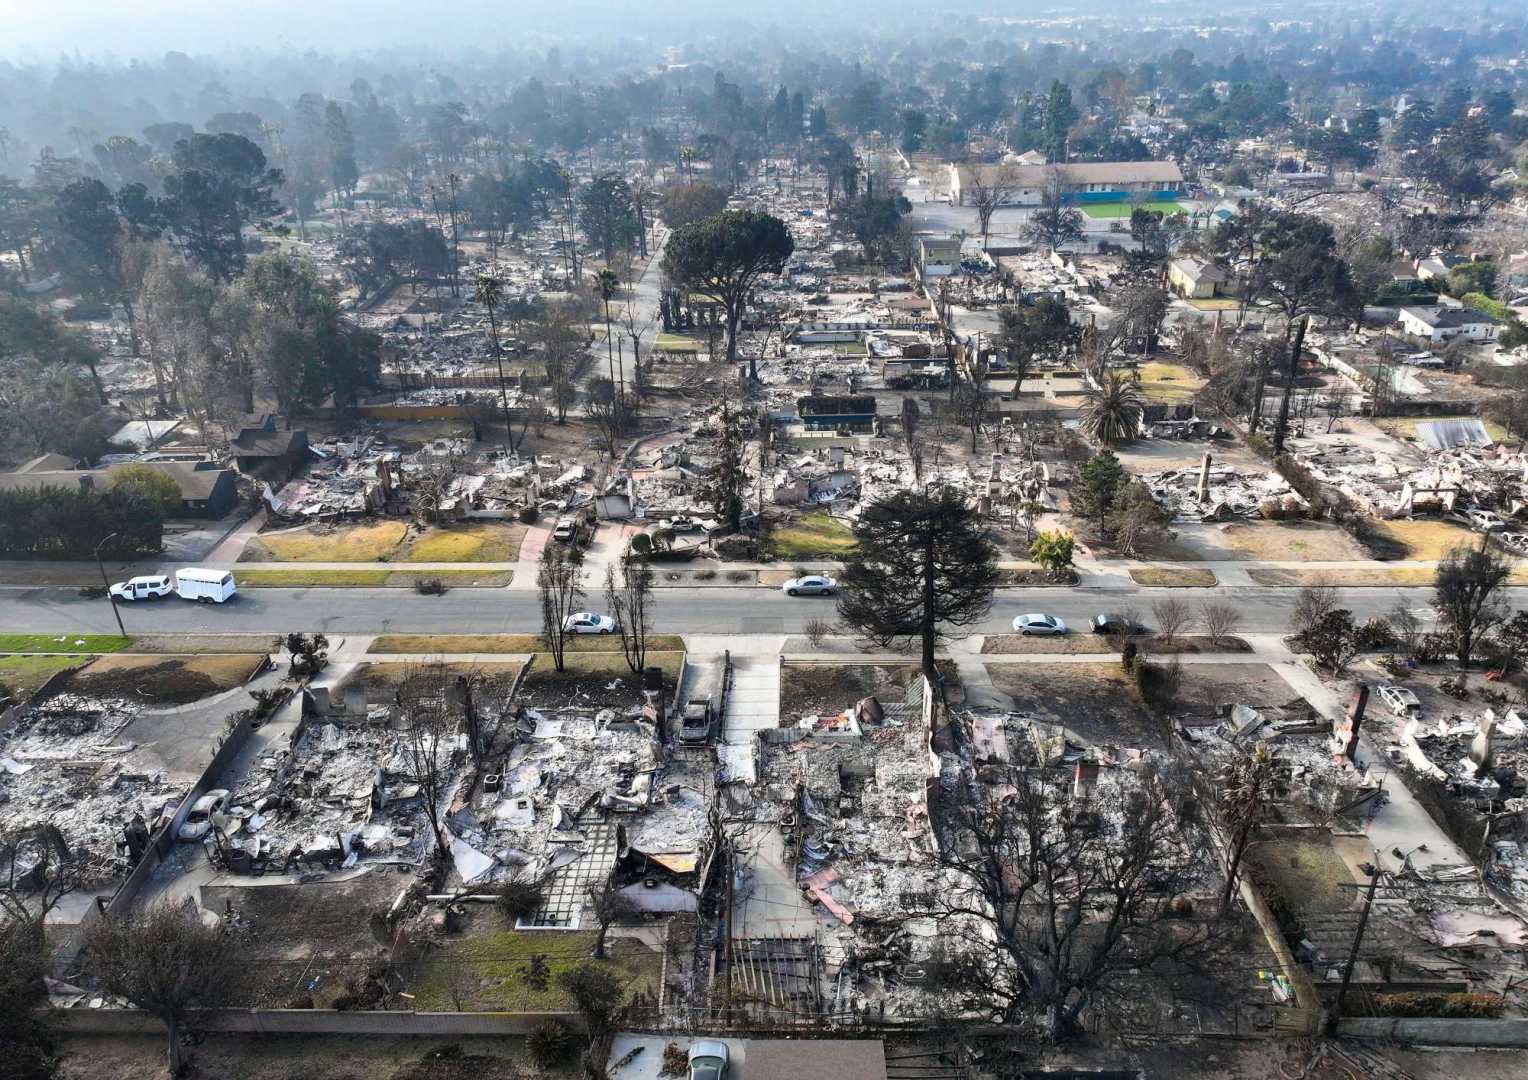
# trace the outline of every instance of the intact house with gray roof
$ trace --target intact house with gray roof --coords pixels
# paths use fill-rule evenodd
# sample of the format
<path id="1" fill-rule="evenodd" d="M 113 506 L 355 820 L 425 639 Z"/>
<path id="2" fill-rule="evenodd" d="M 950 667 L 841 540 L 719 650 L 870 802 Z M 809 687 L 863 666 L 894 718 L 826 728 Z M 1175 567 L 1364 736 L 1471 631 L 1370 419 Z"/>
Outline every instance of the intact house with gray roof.
<path id="1" fill-rule="evenodd" d="M 1442 343 L 1457 339 L 1480 343 L 1495 341 L 1501 327 L 1499 321 L 1484 312 L 1469 307 L 1417 306 L 1401 308 L 1398 316 L 1401 329 L 1406 333 L 1436 343 Z"/>
<path id="2" fill-rule="evenodd" d="M 219 519 L 234 509 L 238 502 L 236 475 L 233 471 L 207 462 L 194 463 L 151 461 L 116 464 L 97 469 L 58 467 L 58 455 L 45 455 L 23 465 L 14 472 L 0 474 L 0 489 L 11 490 L 54 488 L 95 488 L 103 491 L 111 488 L 114 472 L 131 464 L 141 465 L 164 474 L 176 483 L 181 495 L 180 507 L 168 516 Z"/>

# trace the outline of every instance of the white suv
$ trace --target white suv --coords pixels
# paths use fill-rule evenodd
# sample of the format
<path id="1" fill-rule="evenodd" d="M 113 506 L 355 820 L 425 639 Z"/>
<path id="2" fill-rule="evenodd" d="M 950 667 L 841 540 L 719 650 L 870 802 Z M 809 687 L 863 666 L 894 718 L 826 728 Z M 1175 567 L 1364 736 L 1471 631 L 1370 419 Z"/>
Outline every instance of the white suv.
<path id="1" fill-rule="evenodd" d="M 174 592 L 174 581 L 168 574 L 137 577 L 111 585 L 108 590 L 111 597 L 119 601 L 129 601 L 145 599 L 156 599 L 170 595 Z"/>

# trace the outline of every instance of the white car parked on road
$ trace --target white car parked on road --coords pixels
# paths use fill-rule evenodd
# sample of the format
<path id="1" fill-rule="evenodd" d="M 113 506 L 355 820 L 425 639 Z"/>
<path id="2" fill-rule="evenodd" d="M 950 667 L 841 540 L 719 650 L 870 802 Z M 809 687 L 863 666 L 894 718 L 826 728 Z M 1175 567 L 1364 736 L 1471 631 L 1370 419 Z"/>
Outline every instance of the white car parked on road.
<path id="1" fill-rule="evenodd" d="M 610 634 L 618 629 L 618 622 L 612 617 L 589 612 L 580 612 L 569 615 L 563 622 L 563 633 L 584 634 Z"/>
<path id="2" fill-rule="evenodd" d="M 822 575 L 809 575 L 788 580 L 782 585 L 782 590 L 789 596 L 809 595 L 834 595 L 838 590 L 838 584 L 835 579 Z"/>
<path id="3" fill-rule="evenodd" d="M 169 575 L 153 575 L 136 577 L 111 585 L 109 589 L 110 596 L 119 601 L 131 601 L 145 599 L 156 599 L 171 595 L 175 592 L 174 581 Z"/>
<path id="4" fill-rule="evenodd" d="M 1064 635 L 1068 633 L 1067 625 L 1059 618 L 1048 614 L 1033 613 L 1016 616 L 1013 621 L 1013 631 L 1025 636 L 1038 635 Z"/>

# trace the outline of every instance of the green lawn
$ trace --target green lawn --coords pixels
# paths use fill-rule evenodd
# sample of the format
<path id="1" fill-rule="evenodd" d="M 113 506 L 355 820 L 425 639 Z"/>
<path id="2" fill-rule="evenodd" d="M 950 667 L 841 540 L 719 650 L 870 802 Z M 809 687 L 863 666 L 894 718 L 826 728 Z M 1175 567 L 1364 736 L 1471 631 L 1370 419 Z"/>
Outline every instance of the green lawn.
<path id="1" fill-rule="evenodd" d="M 659 333 L 656 338 L 654 347 L 655 351 L 674 353 L 700 353 L 705 346 L 705 338 L 683 334 Z"/>
<path id="2" fill-rule="evenodd" d="M 1132 210 L 1139 206 L 1143 209 L 1169 214 L 1183 212 L 1184 208 L 1178 202 L 1154 201 L 1145 203 L 1120 202 L 1116 203 L 1080 203 L 1076 206 L 1088 217 L 1096 219 L 1129 219 Z"/>
<path id="3" fill-rule="evenodd" d="M 36 692 L 51 677 L 59 671 L 85 663 L 91 657 L 74 655 L 56 654 L 45 656 L 0 656 L 0 682 L 21 700 Z"/>
<path id="4" fill-rule="evenodd" d="M 459 1005 L 466 1011 L 540 1011 L 570 1009 L 572 1002 L 558 985 L 557 976 L 590 961 L 595 933 L 504 930 L 478 934 L 431 949 L 420 962 L 408 991 L 415 995 L 414 1008 L 427 1011 L 453 1011 Z M 661 955 L 636 941 L 611 937 L 606 944 L 610 959 L 602 963 L 616 973 L 630 994 L 656 990 L 661 969 Z M 538 989 L 525 979 L 530 960 L 537 953 L 543 956 L 549 973 L 544 989 Z"/>
<path id="5" fill-rule="evenodd" d="M 768 549 L 773 556 L 780 559 L 840 558 L 853 551 L 855 543 L 851 530 L 827 513 L 812 513 L 798 517 L 788 524 L 771 528 L 767 543 Z"/>
<path id="6" fill-rule="evenodd" d="M 0 653 L 17 652 L 93 654 L 121 651 L 133 643 L 134 638 L 115 635 L 80 635 L 22 634 L 0 634 Z"/>

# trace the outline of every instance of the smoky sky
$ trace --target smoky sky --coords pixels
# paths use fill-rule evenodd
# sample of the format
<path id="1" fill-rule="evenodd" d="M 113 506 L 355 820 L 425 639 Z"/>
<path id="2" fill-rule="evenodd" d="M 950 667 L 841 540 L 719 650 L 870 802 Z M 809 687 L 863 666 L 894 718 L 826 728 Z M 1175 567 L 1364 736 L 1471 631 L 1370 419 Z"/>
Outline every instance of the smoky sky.
<path id="1" fill-rule="evenodd" d="M 0 0 L 0 57 L 47 63 L 67 56 L 90 60 L 156 59 L 169 51 L 203 54 L 263 51 L 420 49 L 445 54 L 465 48 L 486 51 L 560 40 L 618 40 L 624 35 L 647 38 L 704 33 L 708 28 L 749 23 L 787 28 L 839 20 L 861 22 L 870 10 L 880 19 L 929 15 L 943 10 L 990 7 L 1031 13 L 1049 5 L 943 0 L 932 6 L 907 0 L 836 0 L 826 5 L 817 0 L 551 0 L 535 3 L 522 0 L 123 0 Z"/>

